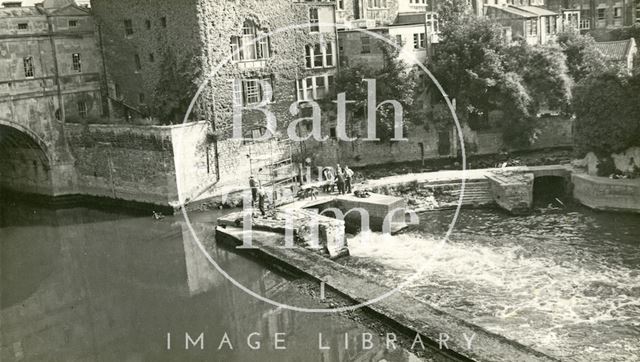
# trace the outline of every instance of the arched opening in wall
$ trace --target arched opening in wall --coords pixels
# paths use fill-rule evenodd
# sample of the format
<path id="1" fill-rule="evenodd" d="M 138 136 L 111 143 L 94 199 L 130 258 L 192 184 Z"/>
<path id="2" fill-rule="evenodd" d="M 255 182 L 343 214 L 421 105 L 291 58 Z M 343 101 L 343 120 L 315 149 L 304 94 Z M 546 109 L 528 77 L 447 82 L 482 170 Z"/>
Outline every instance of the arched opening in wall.
<path id="1" fill-rule="evenodd" d="M 565 178 L 560 176 L 542 176 L 534 179 L 533 192 L 533 198 L 535 206 L 543 207 L 551 204 L 554 206 L 562 206 L 563 200 L 567 195 L 567 183 Z"/>
<path id="2" fill-rule="evenodd" d="M 33 194 L 51 194 L 51 169 L 49 159 L 43 145 L 32 135 L 4 123 L 0 123 L 0 192 L 6 195 L 8 191 L 13 193 L 17 192 Z"/>

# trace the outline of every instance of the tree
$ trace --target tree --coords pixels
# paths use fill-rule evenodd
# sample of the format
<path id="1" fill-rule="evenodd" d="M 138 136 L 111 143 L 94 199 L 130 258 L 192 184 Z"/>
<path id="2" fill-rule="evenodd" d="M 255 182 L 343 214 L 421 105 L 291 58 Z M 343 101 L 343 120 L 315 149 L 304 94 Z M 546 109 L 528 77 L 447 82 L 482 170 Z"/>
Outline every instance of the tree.
<path id="1" fill-rule="evenodd" d="M 531 109 L 534 113 L 544 107 L 547 109 L 562 110 L 568 113 L 571 100 L 573 82 L 569 74 L 566 57 L 561 48 L 555 45 L 531 46 L 524 41 L 507 49 L 507 67 L 510 71 L 520 75 L 532 99 Z"/>
<path id="2" fill-rule="evenodd" d="M 511 146 L 520 147 L 527 146 L 535 141 L 538 132 L 537 125 L 537 114 L 542 108 L 561 109 L 568 110 L 571 97 L 571 82 L 566 65 L 566 59 L 559 47 L 547 46 L 530 46 L 523 42 L 513 45 L 509 44 L 503 37 L 500 26 L 488 19 L 469 18 L 462 22 L 450 22 L 444 25 L 442 31 L 442 40 L 431 65 L 434 74 L 450 97 L 456 100 L 459 119 L 467 122 L 472 129 L 490 126 L 489 115 L 493 112 L 496 116 L 491 118 L 496 120 L 503 131 L 505 142 Z"/>
<path id="3" fill-rule="evenodd" d="M 355 120 L 363 120 L 367 115 L 367 84 L 364 79 L 376 79 L 376 97 L 378 103 L 387 100 L 396 100 L 403 106 L 405 133 L 406 135 L 406 121 L 414 122 L 416 118 L 415 113 L 415 96 L 417 82 L 415 72 L 407 67 L 406 63 L 399 59 L 397 50 L 389 45 L 377 42 L 383 53 L 384 61 L 382 68 L 374 68 L 365 64 L 359 64 L 355 66 L 342 68 L 336 78 L 336 93 L 346 92 L 347 100 L 356 102 L 347 106 Z M 376 136 L 383 141 L 388 141 L 394 137 L 394 108 L 387 104 L 377 111 Z"/>
<path id="4" fill-rule="evenodd" d="M 638 76 L 632 77 L 621 76 L 615 72 L 606 72 L 606 73 L 591 75 L 576 85 L 573 106 L 575 110 L 576 118 L 574 141 L 576 146 L 576 150 L 581 154 L 592 151 L 601 156 L 607 156 L 614 152 L 622 151 L 632 146 L 640 146 L 640 80 Z"/>
<path id="5" fill-rule="evenodd" d="M 180 123 L 185 115 L 189 105 L 195 95 L 200 84 L 202 69 L 198 58 L 190 54 L 185 55 L 179 60 L 171 49 L 165 49 L 160 67 L 160 79 L 156 85 L 153 96 L 153 103 L 150 109 L 152 115 L 160 120 L 164 123 Z M 193 113 L 198 113 L 198 106 Z"/>
<path id="6" fill-rule="evenodd" d="M 443 25 L 450 22 L 464 22 L 469 18 L 473 17 L 472 9 L 468 1 L 464 0 L 443 0 L 438 4 L 437 8 L 439 19 Z"/>
<path id="7" fill-rule="evenodd" d="M 442 27 L 441 40 L 438 51 L 434 55 L 433 62 L 428 65 L 449 96 L 456 99 L 459 118 L 465 121 L 487 117 L 489 111 L 495 106 L 499 92 L 498 81 L 504 73 L 503 61 L 504 47 L 499 26 L 485 19 L 477 19 L 472 18 L 465 23 L 449 22 Z"/>
<path id="8" fill-rule="evenodd" d="M 606 72 L 610 69 L 611 65 L 607 61 L 604 56 L 596 47 L 596 43 L 593 37 L 589 35 L 583 35 L 576 31 L 570 31 L 558 34 L 557 41 L 566 57 L 568 70 L 569 74 L 573 80 L 577 83 L 591 74 Z"/>

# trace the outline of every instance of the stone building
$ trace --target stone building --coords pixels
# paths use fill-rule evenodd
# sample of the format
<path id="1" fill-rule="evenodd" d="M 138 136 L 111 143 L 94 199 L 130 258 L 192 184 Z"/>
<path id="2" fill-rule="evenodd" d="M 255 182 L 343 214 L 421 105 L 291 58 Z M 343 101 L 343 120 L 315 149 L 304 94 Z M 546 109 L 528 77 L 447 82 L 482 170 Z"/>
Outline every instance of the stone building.
<path id="1" fill-rule="evenodd" d="M 19 1 L 3 2 L 0 12 L 0 187 L 28 192 L 60 193 L 69 190 L 74 176 L 69 174 L 73 168 L 73 161 L 64 141 L 64 123 L 81 122 L 101 117 L 104 109 L 101 88 L 103 77 L 103 64 L 93 20 L 87 8 L 78 6 L 71 0 L 46 0 L 37 6 L 23 7 Z"/>
<path id="2" fill-rule="evenodd" d="M 387 38 L 400 47 L 400 58 L 410 65 L 416 62 L 426 62 L 432 45 L 439 42 L 439 22 L 437 13 L 434 9 L 432 2 L 424 0 L 345 0 L 337 2 L 336 20 L 340 28 L 339 39 L 341 60 L 345 65 L 350 64 L 365 63 L 375 67 L 381 66 L 384 62 L 380 47 L 382 40 L 367 34 L 358 29 L 365 29 Z"/>
<path id="3" fill-rule="evenodd" d="M 0 107 L 0 116 L 4 118 L 25 117 L 54 117 L 59 121 L 65 118 L 68 122 L 76 119 L 102 116 L 103 106 L 100 89 L 103 70 L 98 39 L 92 17 L 86 8 L 77 6 L 72 0 L 46 0 L 40 5 L 32 7 L 22 7 L 20 2 L 4 2 L 0 12 L 0 20 L 4 24 L 0 29 Z"/>
<path id="4" fill-rule="evenodd" d="M 546 0 L 545 7 L 551 10 L 562 13 L 564 21 L 579 29 L 584 31 L 591 30 L 603 31 L 632 25 L 639 20 L 638 15 L 640 15 L 640 2 L 635 1 L 613 0 Z"/>
<path id="5" fill-rule="evenodd" d="M 328 95 L 334 82 L 338 61 L 334 1 L 297 1 L 287 0 L 259 1 L 255 0 L 225 1 L 186 0 L 178 2 L 167 0 L 103 0 L 92 2 L 92 8 L 100 27 L 109 77 L 109 97 L 131 116 L 138 117 L 153 114 L 171 101 L 182 102 L 192 88 L 202 86 L 202 91 L 188 120 L 203 125 L 199 128 L 185 127 L 181 139 L 173 142 L 175 158 L 183 157 L 176 165 L 179 192 L 191 199 L 229 192 L 245 188 L 249 174 L 257 174 L 263 182 L 274 184 L 291 176 L 291 155 L 299 145 L 279 141 L 279 136 L 264 142 L 253 141 L 267 133 L 265 113 L 273 114 L 278 125 L 276 135 L 285 134 L 289 123 L 301 116 L 291 114 L 290 107 L 296 102 L 323 98 Z M 242 140 L 231 138 L 234 110 L 242 109 Z M 173 123 L 181 123 L 185 115 L 177 113 L 164 120 Z M 167 85 L 167 79 L 175 79 L 181 86 Z M 306 132 L 306 125 L 299 132 Z"/>

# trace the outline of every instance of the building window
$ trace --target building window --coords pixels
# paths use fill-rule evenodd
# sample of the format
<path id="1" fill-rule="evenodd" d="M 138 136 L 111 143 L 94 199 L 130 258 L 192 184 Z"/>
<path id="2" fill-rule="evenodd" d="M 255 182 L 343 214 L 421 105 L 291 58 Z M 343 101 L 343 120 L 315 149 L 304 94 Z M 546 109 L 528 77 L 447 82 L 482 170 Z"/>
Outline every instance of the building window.
<path id="1" fill-rule="evenodd" d="M 133 28 L 133 24 L 132 20 L 128 19 L 127 18 L 124 22 L 125 35 L 128 36 L 129 36 L 133 35 L 134 31 Z"/>
<path id="2" fill-rule="evenodd" d="M 528 27 L 529 33 L 528 31 L 529 36 L 536 36 L 537 34 L 537 20 L 535 19 L 532 19 L 528 20 Z"/>
<path id="3" fill-rule="evenodd" d="M 426 5 L 426 0 L 409 0 L 409 3 L 412 5 Z"/>
<path id="4" fill-rule="evenodd" d="M 19 23 L 18 26 L 18 30 L 27 30 L 28 28 L 28 23 Z"/>
<path id="5" fill-rule="evenodd" d="M 336 5 L 337 10 L 342 10 L 346 9 L 344 7 L 345 0 L 337 0 Z"/>
<path id="6" fill-rule="evenodd" d="M 317 8 L 310 8 L 309 11 L 309 17 L 310 31 L 313 32 L 319 32 L 319 12 Z"/>
<path id="7" fill-rule="evenodd" d="M 82 67 L 80 55 L 79 53 L 75 53 L 73 54 L 72 55 L 72 60 L 73 70 L 77 72 L 82 72 Z"/>
<path id="8" fill-rule="evenodd" d="M 167 18 L 165 17 L 161 17 L 160 22 L 161 20 L 161 26 L 164 28 L 168 27 L 167 26 Z"/>
<path id="9" fill-rule="evenodd" d="M 88 114 L 86 102 L 84 101 L 78 101 L 77 103 L 78 113 L 80 117 L 85 118 L 87 117 L 87 112 Z"/>
<path id="10" fill-rule="evenodd" d="M 329 42 L 325 44 L 324 53 L 325 63 L 325 67 L 330 67 L 334 65 L 334 54 L 333 56 L 334 50 L 334 44 L 333 42 Z"/>
<path id="11" fill-rule="evenodd" d="M 605 20 L 605 13 L 606 9 L 602 8 L 598 8 L 597 11 L 597 19 L 600 20 Z"/>
<path id="12" fill-rule="evenodd" d="M 361 37 L 361 44 L 362 46 L 361 53 L 365 54 L 371 52 L 370 45 L 370 39 L 367 35 Z"/>
<path id="13" fill-rule="evenodd" d="M 414 33 L 413 35 L 414 45 L 414 49 L 424 49 L 425 47 L 425 33 Z"/>
<path id="14" fill-rule="evenodd" d="M 23 58 L 23 62 L 24 70 L 25 77 L 29 78 L 33 78 L 34 76 L 34 72 L 33 57 L 30 56 L 28 57 Z"/>
<path id="15" fill-rule="evenodd" d="M 614 18 L 621 18 L 622 16 L 622 8 L 620 7 L 614 7 Z"/>
<path id="16" fill-rule="evenodd" d="M 272 97 L 273 99 L 273 87 L 271 79 L 267 78 L 262 80 L 258 79 L 234 80 L 233 85 L 233 90 L 234 104 L 250 105 L 259 103 L 263 101 L 264 89 L 263 91 L 261 81 L 270 84 L 272 91 Z M 270 98 L 268 101 L 273 101 Z"/>
<path id="17" fill-rule="evenodd" d="M 402 37 L 402 35 L 396 35 L 395 37 L 395 41 L 397 46 L 401 47 L 403 42 Z"/>
<path id="18" fill-rule="evenodd" d="M 315 68 L 319 68 L 323 67 L 323 51 L 320 44 L 315 44 L 313 48 L 314 58 L 314 64 L 313 64 Z"/>
<path id="19" fill-rule="evenodd" d="M 270 57 L 270 41 L 268 36 L 265 36 L 263 32 L 258 33 L 258 29 L 252 21 L 246 20 L 243 26 L 243 36 L 231 36 L 231 49 L 233 56 L 233 60 L 239 61 L 242 60 L 256 60 L 268 58 Z"/>
<path id="20" fill-rule="evenodd" d="M 323 48 L 321 44 L 307 45 L 305 47 L 305 63 L 307 69 L 315 68 L 332 67 L 334 64 L 334 42 L 327 42 Z"/>
<path id="21" fill-rule="evenodd" d="M 439 27 L 439 21 L 436 13 L 427 13 L 426 16 L 426 21 L 428 32 L 432 34 L 438 33 L 440 32 Z"/>
<path id="22" fill-rule="evenodd" d="M 387 8 L 387 0 L 368 0 L 368 8 L 373 9 Z"/>
<path id="23" fill-rule="evenodd" d="M 580 12 L 576 11 L 567 11 L 563 14 L 564 18 L 564 22 L 570 26 L 575 28 L 579 28 L 580 18 Z"/>
<path id="24" fill-rule="evenodd" d="M 77 24 L 77 20 L 70 20 L 68 21 L 68 25 L 71 29 L 71 27 L 77 27 L 78 23 Z"/>
<path id="25" fill-rule="evenodd" d="M 313 76 L 298 80 L 296 84 L 298 99 L 299 101 L 321 99 L 325 97 L 329 94 L 334 83 L 334 76 L 330 75 L 320 75 L 316 76 Z"/>
<path id="26" fill-rule="evenodd" d="M 154 61 L 155 63 L 155 58 L 154 53 L 149 53 L 149 62 L 153 63 Z"/>
<path id="27" fill-rule="evenodd" d="M 134 57 L 135 66 L 137 71 L 140 71 L 142 68 L 141 60 L 139 55 L 137 54 L 135 54 Z"/>
<path id="28" fill-rule="evenodd" d="M 335 139 L 337 138 L 336 127 L 330 127 L 329 132 L 330 130 L 330 135 L 329 133 L 330 138 Z"/>
<path id="29" fill-rule="evenodd" d="M 546 33 L 549 34 L 556 34 L 557 30 L 557 17 L 553 16 L 548 16 L 550 17 L 546 17 Z"/>
<path id="30" fill-rule="evenodd" d="M 145 26 L 147 30 L 151 29 L 152 23 L 150 22 L 152 21 L 148 19 L 146 20 L 145 21 Z"/>

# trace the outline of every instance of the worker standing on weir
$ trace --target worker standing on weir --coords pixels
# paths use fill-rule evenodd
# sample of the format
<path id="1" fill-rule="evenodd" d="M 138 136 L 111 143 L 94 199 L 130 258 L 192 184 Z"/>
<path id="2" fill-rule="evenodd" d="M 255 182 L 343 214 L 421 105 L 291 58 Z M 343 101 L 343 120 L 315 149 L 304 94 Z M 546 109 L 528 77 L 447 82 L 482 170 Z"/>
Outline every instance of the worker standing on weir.
<path id="1" fill-rule="evenodd" d="M 253 175 L 251 175 L 249 179 L 249 184 L 251 189 L 252 199 L 252 208 L 255 204 L 257 200 L 258 202 L 258 192 L 257 183 Z"/>
<path id="2" fill-rule="evenodd" d="M 260 185 L 257 191 L 258 195 L 258 204 L 260 212 L 263 217 L 266 215 L 265 212 L 265 203 L 266 193 L 262 186 Z"/>

